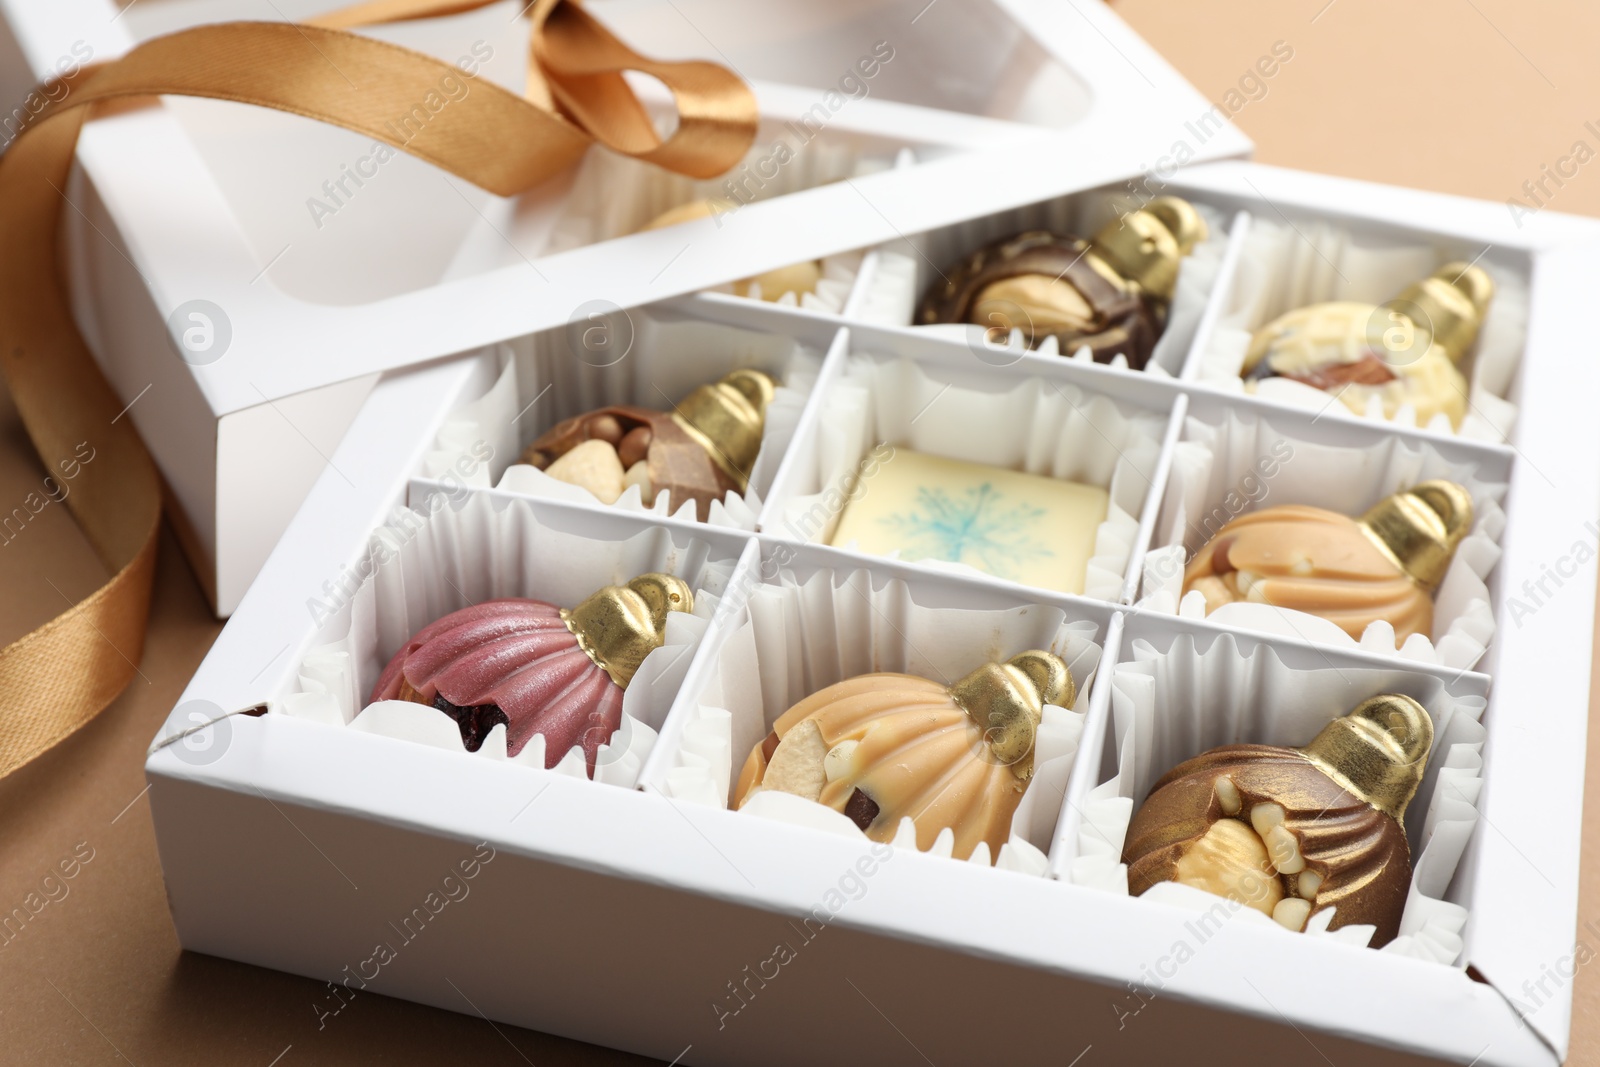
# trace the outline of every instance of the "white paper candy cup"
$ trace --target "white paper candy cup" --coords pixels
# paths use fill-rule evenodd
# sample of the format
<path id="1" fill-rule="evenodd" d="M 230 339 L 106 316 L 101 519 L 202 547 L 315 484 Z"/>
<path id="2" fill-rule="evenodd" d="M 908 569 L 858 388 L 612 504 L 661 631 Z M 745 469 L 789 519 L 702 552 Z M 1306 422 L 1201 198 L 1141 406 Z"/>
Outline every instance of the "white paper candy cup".
<path id="1" fill-rule="evenodd" d="M 695 592 L 693 612 L 669 612 L 664 644 L 646 657 L 624 693 L 622 726 L 599 751 L 594 780 L 631 788 L 732 576 L 735 561 L 682 531 L 657 528 L 635 533 L 611 533 L 592 515 L 583 523 L 546 521 L 525 501 L 469 493 L 455 509 L 439 494 L 430 514 L 401 508 L 371 536 L 364 580 L 328 612 L 319 642 L 306 653 L 299 670 L 299 690 L 285 698 L 281 710 L 293 716 L 453 749 L 468 758 L 506 759 L 505 729 L 497 726 L 477 753 L 466 754 L 454 722 L 434 709 L 401 701 L 365 702 L 383 667 L 412 634 L 450 612 L 498 597 L 527 597 L 570 607 L 605 585 L 622 584 L 643 573 L 664 572 L 683 578 Z M 587 769 L 582 748 L 574 746 L 553 769 L 584 778 Z M 535 737 L 512 761 L 543 768 L 543 737 Z"/>
<path id="2" fill-rule="evenodd" d="M 839 519 L 838 501 L 853 488 L 859 467 L 878 442 L 946 457 L 1102 487 L 1110 492 L 1108 515 L 1098 528 L 1094 553 L 1087 566 L 1083 595 L 1110 601 L 1120 599 L 1141 513 L 1153 481 L 1168 416 L 1124 407 L 1106 397 L 1092 395 L 1072 385 L 1029 378 L 997 392 L 954 383 L 942 370 L 905 359 L 889 360 L 853 355 L 828 393 L 819 414 L 815 449 L 797 458 L 808 472 L 794 483 L 800 494 L 782 502 L 781 518 L 771 531 L 797 539 L 828 542 Z M 983 573 L 964 564 L 924 558 L 914 565 L 968 575 Z"/>
<path id="3" fill-rule="evenodd" d="M 1474 518 L 1470 534 L 1460 543 L 1436 596 L 1432 634 L 1414 634 L 1397 649 L 1394 628 L 1384 621 L 1369 625 L 1358 645 L 1363 649 L 1466 670 L 1478 664 L 1493 637 L 1495 618 L 1487 582 L 1500 557 L 1499 539 L 1504 529 L 1506 484 L 1480 475 L 1479 465 L 1448 461 L 1430 444 L 1380 437 L 1367 444 L 1336 446 L 1306 441 L 1254 415 L 1225 412 L 1216 424 L 1191 416 L 1186 422 L 1184 440 L 1177 445 L 1151 552 L 1144 558 L 1139 608 L 1351 649 L 1358 643 L 1336 625 L 1315 615 L 1265 604 L 1228 604 L 1207 616 L 1201 593 L 1182 594 L 1184 566 L 1226 523 L 1242 514 L 1282 505 L 1313 505 L 1357 518 L 1384 497 L 1431 479 L 1448 479 L 1464 486 L 1473 498 Z"/>
<path id="4" fill-rule="evenodd" d="M 1381 950 L 1453 965 L 1460 959 L 1467 908 L 1444 898 L 1476 822 L 1486 732 L 1480 721 L 1487 702 L 1468 679 L 1456 688 L 1433 676 L 1341 664 L 1306 670 L 1290 668 L 1268 644 L 1245 655 L 1232 635 L 1218 635 L 1202 650 L 1193 636 L 1181 633 L 1158 646 L 1147 639 L 1132 638 L 1130 658 L 1114 667 L 1111 696 L 1115 773 L 1086 794 L 1068 877 L 1075 884 L 1127 894 L 1127 869 L 1121 858 L 1131 817 L 1160 776 L 1183 761 L 1217 746 L 1250 742 L 1296 748 L 1310 742 L 1324 725 L 1373 695 L 1394 691 L 1417 699 L 1432 716 L 1436 736 L 1424 778 L 1404 818 L 1413 860 L 1413 882 L 1397 938 Z M 1178 886 L 1159 886 L 1141 898 L 1184 907 L 1214 908 L 1219 898 Z M 1307 932 L 1366 946 L 1373 928 L 1359 925 L 1328 932 L 1326 919 L 1314 923 Z M 1242 906 L 1233 914 L 1282 927 Z"/>
<path id="5" fill-rule="evenodd" d="M 522 447 L 562 420 L 608 405 L 628 405 L 667 411 L 696 387 L 714 382 L 736 368 L 753 367 L 772 375 L 780 385 L 767 409 L 761 447 L 745 494 L 730 493 L 708 509 L 708 525 L 754 531 L 761 502 L 790 443 L 822 364 L 823 353 L 790 337 L 643 309 L 603 315 L 592 325 L 546 331 L 503 345 L 505 366 L 495 384 L 483 397 L 451 413 L 421 471 L 424 477 L 438 477 L 451 470 L 473 444 L 486 441 L 493 446 L 494 462 L 477 467 L 472 483 L 487 486 L 497 473 L 499 489 L 534 497 L 597 505 L 601 502 L 587 489 L 558 480 L 518 460 Z M 638 487 L 629 486 L 612 506 L 627 511 L 669 515 L 669 493 L 658 493 L 652 507 L 644 505 Z M 573 335 L 587 329 L 605 330 L 610 351 L 585 349 Z M 692 501 L 682 502 L 674 517 L 695 522 L 697 509 Z"/>
<path id="6" fill-rule="evenodd" d="M 995 866 L 1042 875 L 1083 727 L 1090 685 L 1101 657 L 1099 624 L 1073 619 L 1062 609 L 1035 605 L 1003 609 L 932 607 L 919 602 L 915 587 L 895 578 L 874 580 L 870 571 L 819 571 L 803 582 L 784 569 L 749 593 L 746 609 L 729 619 L 702 685 L 680 708 L 686 719 L 677 751 L 668 762 L 660 787 L 674 799 L 727 807 L 738 771 L 781 714 L 807 696 L 845 679 L 876 672 L 902 672 L 950 684 L 981 665 L 1036 648 L 1052 651 L 1066 660 L 1078 689 L 1074 708 L 1046 707 L 1036 742 L 1034 775 L 1014 817 L 1009 841 L 993 859 Z M 862 836 L 849 818 L 799 797 L 761 793 L 741 813 L 797 821 L 831 832 Z M 915 849 L 915 834 L 909 819 L 903 821 L 894 844 Z M 954 837 L 947 828 L 928 851 L 950 856 Z M 971 861 L 990 864 L 988 847 L 979 847 Z"/>
<path id="7" fill-rule="evenodd" d="M 1338 220 L 1306 217 L 1293 222 L 1254 215 L 1222 314 L 1195 368 L 1198 380 L 1243 392 L 1240 374 L 1253 332 L 1284 313 L 1313 304 L 1331 301 L 1353 301 L 1377 305 L 1385 303 L 1453 258 L 1471 260 L 1477 249 L 1458 256 L 1442 254 L 1432 241 L 1370 230 Z M 1469 382 L 1467 412 L 1459 431 L 1441 413 L 1425 429 L 1498 444 L 1509 439 L 1518 412 L 1509 395 L 1525 343 L 1528 308 L 1528 284 L 1523 274 L 1490 251 L 1476 263 L 1492 276 L 1496 289 L 1473 352 L 1467 354 L 1461 367 Z M 1284 378 L 1270 378 L 1257 383 L 1257 395 L 1290 405 L 1317 410 L 1344 405 L 1326 392 Z M 1407 405 L 1388 419 L 1375 399 L 1366 416 L 1406 427 L 1418 424 L 1415 412 Z"/>

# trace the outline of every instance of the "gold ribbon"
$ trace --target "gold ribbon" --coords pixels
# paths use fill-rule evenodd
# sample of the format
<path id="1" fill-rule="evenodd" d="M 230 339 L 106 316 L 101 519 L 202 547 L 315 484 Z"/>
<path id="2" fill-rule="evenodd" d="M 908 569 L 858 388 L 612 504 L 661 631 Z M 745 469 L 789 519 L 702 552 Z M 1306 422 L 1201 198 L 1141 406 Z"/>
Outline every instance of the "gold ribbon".
<path id="1" fill-rule="evenodd" d="M 219 98 L 298 114 L 366 134 L 504 197 L 528 190 L 575 163 L 593 142 L 698 179 L 722 174 L 743 158 L 755 136 L 757 106 L 747 86 L 726 68 L 703 62 L 659 63 L 635 54 L 571 1 L 539 0 L 531 6 L 532 60 L 524 97 L 485 83 L 452 105 L 450 122 L 429 123 L 403 144 L 395 140 L 393 123 L 459 71 L 449 63 L 348 32 L 350 27 L 463 13 L 493 0 L 375 0 L 304 23 L 227 23 L 197 27 L 141 43 L 120 59 L 87 68 L 70 80 L 67 93 L 41 111 L 0 158 L 0 363 L 23 423 L 51 475 L 76 470 L 67 505 L 112 577 L 90 597 L 0 651 L 0 777 L 56 744 L 103 709 L 131 681 L 143 648 L 159 529 L 161 485 L 158 473 L 74 325 L 57 240 L 79 130 L 98 108 L 164 94 Z M 628 68 L 653 75 L 672 90 L 680 115 L 677 130 L 663 142 L 622 75 Z M 94 450 L 92 463 L 77 463 L 80 442 Z"/>

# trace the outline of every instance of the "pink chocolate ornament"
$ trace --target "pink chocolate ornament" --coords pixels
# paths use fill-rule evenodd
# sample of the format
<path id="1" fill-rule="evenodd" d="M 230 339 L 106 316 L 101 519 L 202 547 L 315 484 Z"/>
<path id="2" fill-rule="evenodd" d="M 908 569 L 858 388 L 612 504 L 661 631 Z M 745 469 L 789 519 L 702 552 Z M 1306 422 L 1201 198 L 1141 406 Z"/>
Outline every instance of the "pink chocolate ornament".
<path id="1" fill-rule="evenodd" d="M 508 599 L 485 602 L 447 615 L 418 632 L 390 661 L 373 691 L 371 701 L 416 698 L 456 717 L 468 749 L 475 752 L 488 732 L 500 721 L 507 724 L 508 755 L 516 756 L 536 733 L 545 736 L 545 766 L 550 769 L 576 744 L 582 744 L 592 777 L 598 748 L 620 727 L 624 692 L 582 648 L 555 605 L 533 600 Z M 406 684 L 417 696 L 401 695 Z"/>
<path id="2" fill-rule="evenodd" d="M 649 651 L 663 644 L 668 611 L 692 611 L 692 595 L 687 585 L 671 575 L 645 574 L 622 586 L 606 586 L 569 611 L 532 599 L 495 599 L 451 613 L 422 628 L 396 653 L 382 673 L 368 702 L 400 699 L 431 705 L 456 720 L 466 749 L 476 752 L 495 725 L 506 724 L 508 756 L 517 756 L 535 734 L 545 737 L 545 768 L 552 768 L 576 745 L 582 747 L 591 779 L 600 746 L 608 743 L 621 724 L 624 690 Z"/>

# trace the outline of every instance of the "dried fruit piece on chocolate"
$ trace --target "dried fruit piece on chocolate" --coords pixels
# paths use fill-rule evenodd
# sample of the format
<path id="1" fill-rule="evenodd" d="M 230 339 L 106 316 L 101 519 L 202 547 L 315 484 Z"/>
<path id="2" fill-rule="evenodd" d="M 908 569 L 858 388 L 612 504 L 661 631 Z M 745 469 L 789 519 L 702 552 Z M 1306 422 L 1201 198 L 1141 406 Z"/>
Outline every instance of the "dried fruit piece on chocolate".
<path id="1" fill-rule="evenodd" d="M 965 859 L 983 842 L 993 857 L 1008 840 L 1012 817 L 1032 776 L 1035 738 L 1045 704 L 1071 706 L 1077 691 L 1065 662 L 1049 652 L 1029 650 L 1003 663 L 988 663 L 950 686 L 908 674 L 878 673 L 859 676 L 828 687 L 799 702 L 777 719 L 771 734 L 750 753 L 735 790 L 735 808 L 759 790 L 778 790 L 798 795 L 844 813 L 873 840 L 891 842 L 903 818 L 913 819 L 919 848 L 926 850 L 946 827 L 954 833 L 954 857 Z"/>
<path id="2" fill-rule="evenodd" d="M 457 720 L 465 747 L 475 752 L 496 724 L 506 724 L 508 755 L 517 756 L 535 734 L 545 737 L 545 767 L 554 767 L 575 744 L 583 748 L 591 778 L 600 745 L 608 743 L 622 721 L 623 693 L 645 657 L 664 642 L 667 613 L 693 610 L 693 597 L 687 584 L 672 575 L 655 573 L 639 576 L 624 586 L 605 586 L 571 610 L 528 598 L 492 600 L 448 614 L 420 630 L 390 659 L 368 701 L 407 700 L 430 705 Z"/>

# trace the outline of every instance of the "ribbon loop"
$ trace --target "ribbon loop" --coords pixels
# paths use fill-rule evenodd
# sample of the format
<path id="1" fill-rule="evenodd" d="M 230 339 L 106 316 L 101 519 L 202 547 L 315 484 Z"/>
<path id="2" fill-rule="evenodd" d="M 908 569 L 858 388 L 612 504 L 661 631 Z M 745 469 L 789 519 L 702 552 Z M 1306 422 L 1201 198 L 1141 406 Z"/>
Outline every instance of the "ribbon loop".
<path id="1" fill-rule="evenodd" d="M 728 69 L 703 61 L 659 62 L 643 57 L 615 38 L 581 8 L 571 4 L 554 7 L 533 43 L 534 55 L 562 108 L 597 141 L 616 151 L 692 177 L 707 178 L 722 174 L 740 162 L 755 138 L 757 109 L 753 93 L 745 82 Z M 631 69 L 656 77 L 672 91 L 678 112 L 678 127 L 664 143 L 621 72 Z"/>

